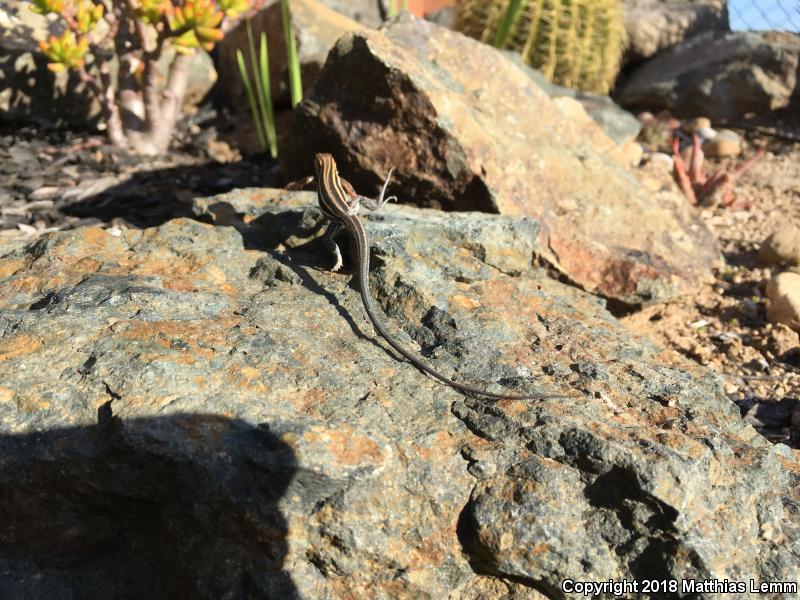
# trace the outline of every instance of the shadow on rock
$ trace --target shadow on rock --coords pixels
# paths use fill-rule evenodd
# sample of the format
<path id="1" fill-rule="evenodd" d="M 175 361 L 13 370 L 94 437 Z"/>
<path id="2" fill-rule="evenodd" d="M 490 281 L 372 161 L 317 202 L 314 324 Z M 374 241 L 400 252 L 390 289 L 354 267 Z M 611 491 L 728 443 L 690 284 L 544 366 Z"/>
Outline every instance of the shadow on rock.
<path id="1" fill-rule="evenodd" d="M 297 470 L 293 450 L 271 433 L 265 425 L 256 426 L 215 415 L 189 414 L 127 420 L 112 417 L 110 402 L 99 409 L 97 425 L 0 437 L 0 597 L 17 599 L 116 598 L 217 598 L 297 598 L 296 588 L 282 567 L 287 551 L 287 525 L 277 506 Z"/>
<path id="2" fill-rule="evenodd" d="M 191 206 L 194 198 L 218 194 L 245 187 L 274 187 L 282 183 L 274 165 L 265 165 L 256 161 L 243 160 L 235 163 L 219 163 L 211 161 L 205 164 L 180 165 L 163 168 L 146 169 L 142 167 L 147 159 L 119 153 L 117 161 L 122 164 L 109 165 L 109 169 L 119 171 L 128 165 L 128 170 L 141 169 L 129 175 L 123 172 L 115 175 L 105 174 L 97 179 L 86 178 L 79 189 L 73 190 L 70 197 L 60 209 L 65 215 L 104 222 L 122 219 L 130 226 L 141 228 L 157 226 L 173 218 L 191 216 Z"/>

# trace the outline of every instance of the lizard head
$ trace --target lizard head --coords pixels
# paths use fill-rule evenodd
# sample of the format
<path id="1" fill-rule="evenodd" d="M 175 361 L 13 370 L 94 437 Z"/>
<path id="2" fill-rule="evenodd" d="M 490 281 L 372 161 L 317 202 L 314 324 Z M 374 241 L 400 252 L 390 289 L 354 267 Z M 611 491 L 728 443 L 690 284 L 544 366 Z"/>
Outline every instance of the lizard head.
<path id="1" fill-rule="evenodd" d="M 314 160 L 314 166 L 316 174 L 319 175 L 325 171 L 328 168 L 332 167 L 334 174 L 336 171 L 336 165 L 334 160 L 331 154 L 325 153 L 316 153 Z"/>

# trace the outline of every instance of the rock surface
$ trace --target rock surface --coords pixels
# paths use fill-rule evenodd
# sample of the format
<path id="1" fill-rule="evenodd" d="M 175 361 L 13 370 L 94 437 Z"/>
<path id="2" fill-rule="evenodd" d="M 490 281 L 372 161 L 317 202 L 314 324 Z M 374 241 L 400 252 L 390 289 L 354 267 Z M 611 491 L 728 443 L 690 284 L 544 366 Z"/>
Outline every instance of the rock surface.
<path id="1" fill-rule="evenodd" d="M 800 332 L 800 274 L 792 272 L 783 272 L 775 276 L 766 285 L 766 296 L 768 301 L 767 314 L 768 320 L 774 323 L 783 323 L 796 331 Z"/>
<path id="2" fill-rule="evenodd" d="M 383 20 L 380 10 L 380 2 L 377 0 L 320 0 L 320 3 L 350 19 L 369 27 L 376 28 L 382 24 Z M 294 9 L 294 3 L 291 8 Z"/>
<path id="3" fill-rule="evenodd" d="M 711 32 L 691 38 L 651 59 L 635 70 L 615 93 L 615 99 L 627 108 L 654 110 L 666 109 L 678 116 L 691 117 L 705 115 L 713 121 L 740 118 L 746 114 L 767 115 L 773 111 L 785 108 L 792 102 L 796 91 L 800 61 L 800 37 L 789 32 L 750 32 L 716 33 Z"/>
<path id="4" fill-rule="evenodd" d="M 767 237 L 762 243 L 759 248 L 759 257 L 762 262 L 769 265 L 777 265 L 800 266 L 800 228 L 793 225 L 786 225 L 776 230 Z"/>
<path id="5" fill-rule="evenodd" d="M 394 191 L 402 202 L 459 210 L 480 210 L 511 215 L 528 214 L 542 221 L 541 244 L 551 265 L 587 290 L 631 305 L 665 299 L 686 290 L 708 276 L 709 267 L 718 255 L 714 239 L 682 197 L 670 192 L 652 194 L 586 136 L 581 124 L 572 124 L 536 82 L 531 72 L 493 49 L 461 35 L 405 15 L 380 32 L 350 33 L 337 43 L 312 91 L 296 111 L 290 148 L 281 157 L 293 178 L 310 174 L 314 152 L 325 150 L 335 155 L 342 170 L 352 175 L 351 183 L 364 194 L 377 188 L 391 167 L 395 167 Z M 341 85 L 343 78 L 361 72 L 360 85 Z"/>
<path id="6" fill-rule="evenodd" d="M 347 274 L 328 274 L 329 256 L 316 236 L 324 225 L 310 193 L 244 190 L 196 202 L 196 214 L 214 224 L 179 219 L 149 230 L 111 233 L 93 227 L 54 234 L 0 257 L 0 591 L 14 598 L 143 597 L 156 598 L 528 598 L 531 585 L 558 598 L 561 579 L 662 578 L 797 580 L 800 561 L 800 463 L 788 447 L 770 445 L 743 422 L 715 377 L 693 363 L 671 368 L 658 347 L 632 338 L 595 298 L 550 279 L 536 264 L 538 223 L 529 217 L 451 214 L 395 206 L 366 218 L 373 243 L 372 290 L 390 328 L 405 344 L 420 343 L 430 363 L 460 379 L 523 391 L 572 394 L 567 398 L 495 402 L 466 398 L 396 358 L 370 328 Z"/>
<path id="7" fill-rule="evenodd" d="M 539 87 L 548 93 L 554 101 L 564 97 L 575 99 L 582 105 L 585 111 L 603 130 L 607 136 L 620 146 L 635 141 L 641 129 L 641 124 L 635 116 L 618 105 L 608 96 L 579 91 L 557 85 L 548 81 L 539 71 L 525 67 L 517 53 L 506 51 L 504 55 L 525 70 Z"/>
<path id="8" fill-rule="evenodd" d="M 651 57 L 660 51 L 675 45 L 694 35 L 711 31 L 730 32 L 728 19 L 727 0 L 623 0 L 628 39 L 627 60 L 631 62 L 638 62 Z"/>

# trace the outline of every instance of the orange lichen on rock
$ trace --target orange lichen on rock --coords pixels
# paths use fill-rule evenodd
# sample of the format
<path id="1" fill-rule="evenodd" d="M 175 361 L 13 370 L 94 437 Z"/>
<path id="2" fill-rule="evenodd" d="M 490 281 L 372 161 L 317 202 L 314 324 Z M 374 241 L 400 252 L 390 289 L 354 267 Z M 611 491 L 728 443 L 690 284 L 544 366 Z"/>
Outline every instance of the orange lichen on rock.
<path id="1" fill-rule="evenodd" d="M 225 377 L 225 382 L 239 390 L 263 394 L 267 393 L 270 389 L 259 379 L 263 376 L 259 369 L 252 367 L 243 367 L 233 366 L 226 370 Z"/>
<path id="2" fill-rule="evenodd" d="M 481 302 L 472 297 L 460 294 L 455 294 L 449 298 L 451 306 L 460 308 L 464 310 L 472 310 L 481 306 Z"/>
<path id="3" fill-rule="evenodd" d="M 10 276 L 25 266 L 25 262 L 19 259 L 12 259 L 8 258 L 6 259 L 0 259 L 0 278 L 5 278 Z"/>
<path id="4" fill-rule="evenodd" d="M 216 352 L 229 350 L 231 343 L 226 334 L 241 321 L 238 317 L 221 318 L 212 325 L 207 320 L 152 321 L 129 320 L 116 322 L 111 328 L 115 335 L 122 339 L 139 341 L 149 345 L 150 351 L 160 347 L 164 352 L 157 350 L 140 354 L 139 359 L 145 362 L 164 360 L 186 365 L 193 365 L 198 360 L 210 360 Z"/>
<path id="5" fill-rule="evenodd" d="M 26 334 L 21 334 L 12 338 L 4 340 L 0 340 L 0 361 L 5 361 L 15 357 L 27 355 L 35 352 L 43 346 L 43 341 L 32 337 Z"/>
<path id="6" fill-rule="evenodd" d="M 384 456 L 378 444 L 373 440 L 365 436 L 356 434 L 352 429 L 342 429 L 314 430 L 306 432 L 303 436 L 307 442 L 316 443 L 323 443 L 338 465 L 351 466 L 367 462 L 375 464 L 384 461 Z"/>

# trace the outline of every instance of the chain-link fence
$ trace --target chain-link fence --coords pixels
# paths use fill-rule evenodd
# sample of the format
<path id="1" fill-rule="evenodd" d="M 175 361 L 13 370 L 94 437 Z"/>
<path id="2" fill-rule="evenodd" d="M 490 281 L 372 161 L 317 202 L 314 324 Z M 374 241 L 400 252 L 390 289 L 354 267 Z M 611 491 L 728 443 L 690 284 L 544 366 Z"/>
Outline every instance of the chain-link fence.
<path id="1" fill-rule="evenodd" d="M 730 23 L 732 30 L 776 30 L 800 33 L 800 0 L 729 0 L 728 4 Z"/>

